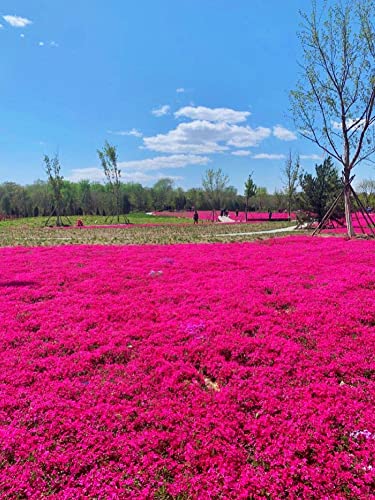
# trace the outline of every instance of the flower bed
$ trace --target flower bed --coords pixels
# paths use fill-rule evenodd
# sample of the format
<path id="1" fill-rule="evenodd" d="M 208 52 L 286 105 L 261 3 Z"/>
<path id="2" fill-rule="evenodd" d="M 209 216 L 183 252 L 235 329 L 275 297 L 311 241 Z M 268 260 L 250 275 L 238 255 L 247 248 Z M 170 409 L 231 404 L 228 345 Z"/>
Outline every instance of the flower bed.
<path id="1" fill-rule="evenodd" d="M 356 234 L 365 234 L 370 235 L 375 232 L 375 214 L 369 214 L 367 219 L 360 213 L 352 213 L 352 223 Z M 323 231 L 327 233 L 333 233 L 340 234 L 347 233 L 345 218 L 341 219 L 341 224 L 339 224 L 335 221 L 333 221 L 327 225 L 327 227 Z M 372 231 L 368 225 L 370 221 L 372 222 L 374 231 Z"/>
<path id="2" fill-rule="evenodd" d="M 340 238 L 293 237 L 246 244 L 111 247 L 97 246 L 1 249 L 0 306 L 0 498 L 40 498 L 51 494 L 56 499 L 105 498 L 174 498 L 178 499 L 251 498 L 372 498 L 375 484 L 375 298 L 374 242 L 368 241 L 346 241 Z"/>

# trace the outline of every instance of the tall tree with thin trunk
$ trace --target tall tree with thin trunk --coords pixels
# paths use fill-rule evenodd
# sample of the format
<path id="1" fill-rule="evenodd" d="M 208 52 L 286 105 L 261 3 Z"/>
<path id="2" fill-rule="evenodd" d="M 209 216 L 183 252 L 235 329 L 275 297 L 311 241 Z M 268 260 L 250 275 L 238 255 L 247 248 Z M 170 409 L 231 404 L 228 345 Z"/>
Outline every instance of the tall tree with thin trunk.
<path id="1" fill-rule="evenodd" d="M 293 203 L 296 196 L 297 189 L 300 169 L 300 161 L 298 156 L 293 160 L 291 151 L 289 151 L 289 155 L 285 163 L 282 173 L 283 186 L 288 206 L 288 215 L 289 221 L 291 218 L 291 212 Z"/>
<path id="2" fill-rule="evenodd" d="M 257 186 L 256 186 L 252 177 L 253 173 L 250 173 L 245 183 L 245 188 L 244 192 L 245 198 L 245 219 L 247 222 L 248 218 L 249 200 L 256 195 L 257 191 Z"/>
<path id="3" fill-rule="evenodd" d="M 50 217 L 46 220 L 46 226 L 53 215 L 57 216 L 56 217 L 56 226 L 63 226 L 62 216 L 63 208 L 63 198 L 62 194 L 63 182 L 63 177 L 61 174 L 61 167 L 59 159 L 57 154 L 52 158 L 46 155 L 44 157 L 45 169 L 52 192 L 53 202 L 53 208 Z"/>
<path id="4" fill-rule="evenodd" d="M 303 52 L 300 80 L 295 91 L 291 91 L 291 100 L 295 123 L 303 137 L 313 142 L 342 165 L 343 171 L 345 211 L 347 230 L 350 237 L 354 236 L 351 213 L 351 181 L 353 168 L 362 161 L 369 160 L 375 151 L 375 114 L 374 110 L 375 96 L 375 0 L 342 0 L 330 6 L 328 0 L 313 0 L 311 14 L 301 12 L 302 25 L 299 37 Z"/>
<path id="5" fill-rule="evenodd" d="M 107 141 L 106 141 L 102 150 L 97 150 L 98 155 L 105 175 L 111 196 L 111 218 L 115 217 L 117 222 L 120 222 L 121 202 L 121 171 L 118 167 L 118 156 L 116 146 L 112 145 Z"/>

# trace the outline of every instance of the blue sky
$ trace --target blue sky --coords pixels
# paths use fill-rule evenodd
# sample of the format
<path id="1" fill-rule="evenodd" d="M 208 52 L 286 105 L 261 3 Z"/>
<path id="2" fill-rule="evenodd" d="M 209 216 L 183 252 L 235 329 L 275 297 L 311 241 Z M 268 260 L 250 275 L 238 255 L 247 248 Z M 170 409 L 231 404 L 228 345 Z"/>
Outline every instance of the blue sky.
<path id="1" fill-rule="evenodd" d="M 184 188 L 201 185 L 202 174 L 208 168 L 221 168 L 240 191 L 249 172 L 254 172 L 255 183 L 271 190 L 281 187 L 280 172 L 289 151 L 300 154 L 304 168 L 309 171 L 322 154 L 314 145 L 298 137 L 288 111 L 289 103 L 288 92 L 297 84 L 299 48 L 296 34 L 299 22 L 298 8 L 310 2 L 269 0 L 110 0 L 104 1 L 82 0 L 2 0 L 0 14 L 0 41 L 2 76 L 0 80 L 0 182 L 11 181 L 26 184 L 45 177 L 42 159 L 44 154 L 52 155 L 58 150 L 65 177 L 72 180 L 83 178 L 100 179 L 101 173 L 96 152 L 106 140 L 118 146 L 123 180 L 151 185 L 161 177 L 171 177 Z"/>

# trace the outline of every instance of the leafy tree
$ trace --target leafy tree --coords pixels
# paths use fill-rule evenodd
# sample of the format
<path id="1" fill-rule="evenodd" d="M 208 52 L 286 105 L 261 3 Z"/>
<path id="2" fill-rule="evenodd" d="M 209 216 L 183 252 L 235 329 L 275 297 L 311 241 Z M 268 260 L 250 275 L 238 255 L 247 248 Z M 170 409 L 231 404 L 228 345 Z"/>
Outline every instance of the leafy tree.
<path id="1" fill-rule="evenodd" d="M 32 204 L 28 192 L 26 188 L 17 184 L 13 182 L 6 182 L 0 186 L 0 206 L 2 210 L 5 215 L 10 216 L 10 215 L 18 217 L 21 216 L 26 216 L 32 215 Z"/>
<path id="2" fill-rule="evenodd" d="M 45 216 L 49 213 L 51 205 L 50 197 L 49 192 L 49 187 L 47 182 L 39 180 L 30 185 L 25 187 L 31 202 L 31 206 L 38 208 L 38 213 Z"/>
<path id="3" fill-rule="evenodd" d="M 139 183 L 127 183 L 124 187 L 129 199 L 130 205 L 130 209 L 134 211 L 134 210 L 139 211 L 146 211 L 151 205 L 151 197 L 150 190 L 145 188 Z"/>
<path id="4" fill-rule="evenodd" d="M 83 210 L 83 214 L 89 214 L 91 213 L 93 208 L 92 204 L 91 189 L 91 185 L 89 181 L 87 180 L 81 180 L 78 184 L 78 197 Z"/>
<path id="5" fill-rule="evenodd" d="M 229 182 L 229 177 L 221 171 L 221 167 L 217 170 L 211 169 L 207 169 L 202 179 L 202 184 L 205 194 L 207 200 L 211 209 L 214 210 L 223 208 L 227 197 L 227 190 Z"/>
<path id="6" fill-rule="evenodd" d="M 255 196 L 257 191 L 257 187 L 254 182 L 252 176 L 254 174 L 249 174 L 249 175 L 245 183 L 244 195 L 245 197 L 245 215 L 246 221 L 248 220 L 248 216 L 249 202 L 250 198 L 254 197 Z"/>
<path id="7" fill-rule="evenodd" d="M 188 208 L 202 208 L 200 209 L 210 208 L 212 208 L 207 205 L 207 198 L 206 198 L 204 190 L 201 188 L 192 188 L 186 191 L 186 204 Z"/>
<path id="8" fill-rule="evenodd" d="M 358 184 L 357 188 L 366 207 L 374 207 L 375 205 L 375 180 L 373 179 L 364 179 Z"/>
<path id="9" fill-rule="evenodd" d="M 116 148 L 107 141 L 106 141 L 102 150 L 97 150 L 98 155 L 102 166 L 107 183 L 108 190 L 111 196 L 111 211 L 112 219 L 114 215 L 118 223 L 120 222 L 121 202 L 120 181 L 121 175 L 121 171 L 118 166 L 118 156 Z"/>
<path id="10" fill-rule="evenodd" d="M 310 211 L 317 215 L 318 220 L 321 221 L 324 216 L 343 187 L 337 170 L 329 156 L 321 165 L 315 165 L 315 175 L 303 172 L 300 176 L 300 183 L 302 190 L 300 194 L 300 203 L 302 208 Z M 338 208 L 336 216 L 341 215 Z"/>
<path id="11" fill-rule="evenodd" d="M 274 193 L 273 194 L 273 208 L 279 211 L 281 211 L 285 210 L 286 202 L 285 198 L 285 194 L 283 191 L 275 189 Z"/>
<path id="12" fill-rule="evenodd" d="M 63 198 L 62 194 L 63 182 L 63 177 L 61 174 L 61 167 L 58 156 L 57 154 L 52 158 L 46 155 L 44 156 L 45 170 L 48 177 L 48 181 L 52 191 L 53 207 L 52 211 L 50 216 L 46 222 L 46 226 L 54 213 L 56 216 L 56 226 L 62 226 L 63 224 L 62 218 L 63 212 Z"/>
<path id="13" fill-rule="evenodd" d="M 172 204 L 173 184 L 173 180 L 169 178 L 162 178 L 156 182 L 152 188 L 152 192 L 154 208 L 157 210 L 170 209 Z"/>
<path id="14" fill-rule="evenodd" d="M 345 213 L 348 234 L 351 238 L 354 234 L 351 213 L 351 188 L 350 183 L 353 168 L 362 161 L 370 158 L 375 151 L 375 114 L 374 110 L 375 96 L 375 0 L 341 0 L 329 7 L 326 1 L 322 1 L 322 9 L 318 11 L 317 1 L 313 0 L 311 14 L 301 13 L 303 23 L 299 36 L 303 51 L 303 60 L 301 77 L 296 89 L 291 92 L 291 100 L 295 123 L 303 137 L 313 142 L 342 165 L 345 185 L 344 193 Z"/>
<path id="15" fill-rule="evenodd" d="M 289 221 L 291 217 L 291 212 L 293 203 L 295 199 L 298 185 L 298 181 L 300 169 L 300 163 L 298 155 L 293 161 L 291 150 L 282 171 L 283 187 L 287 202 L 288 213 Z"/>
<path id="16" fill-rule="evenodd" d="M 269 195 L 266 187 L 257 187 L 256 189 L 255 198 L 258 210 L 262 211 L 270 207 L 269 198 L 270 200 L 270 195 Z"/>
<path id="17" fill-rule="evenodd" d="M 63 211 L 64 215 L 69 214 L 77 214 L 82 215 L 82 204 L 79 195 L 79 185 L 67 180 L 63 180 L 62 185 L 62 196 L 64 204 L 64 209 Z"/>
<path id="18" fill-rule="evenodd" d="M 182 188 L 180 187 L 175 190 L 175 191 L 173 195 L 173 204 L 175 209 L 178 210 L 182 210 L 185 208 L 186 202 L 186 197 L 184 192 Z"/>

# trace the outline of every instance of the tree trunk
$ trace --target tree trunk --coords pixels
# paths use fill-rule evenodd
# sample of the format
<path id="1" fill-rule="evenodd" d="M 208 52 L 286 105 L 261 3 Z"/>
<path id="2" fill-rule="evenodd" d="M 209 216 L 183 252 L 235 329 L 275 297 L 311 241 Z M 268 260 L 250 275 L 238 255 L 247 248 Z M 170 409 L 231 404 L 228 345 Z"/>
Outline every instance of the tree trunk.
<path id="1" fill-rule="evenodd" d="M 345 215 L 348 236 L 351 238 L 355 236 L 354 230 L 352 222 L 351 203 L 350 177 L 350 172 L 345 170 L 344 175 L 345 186 L 344 193 Z"/>

